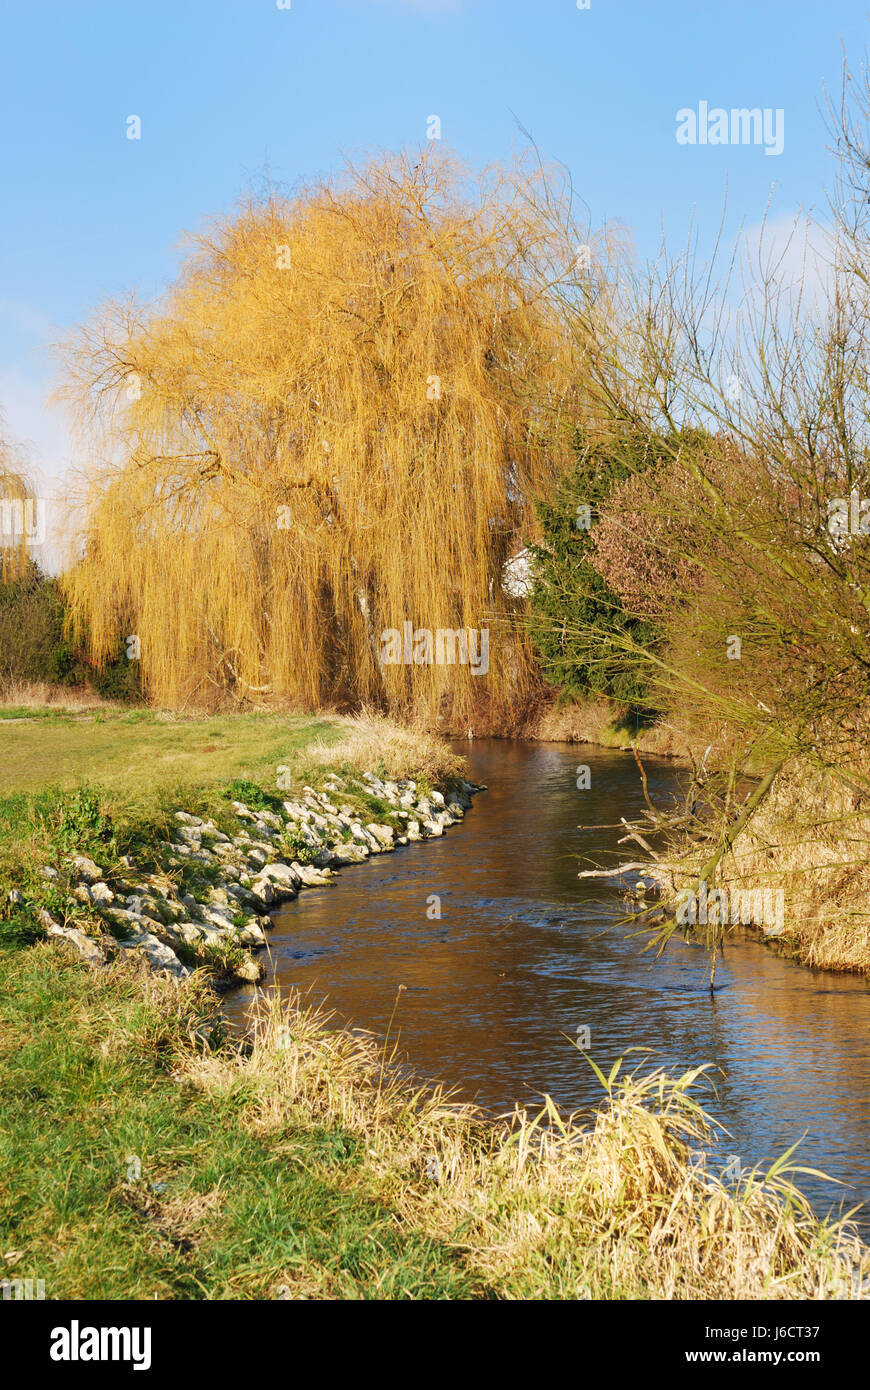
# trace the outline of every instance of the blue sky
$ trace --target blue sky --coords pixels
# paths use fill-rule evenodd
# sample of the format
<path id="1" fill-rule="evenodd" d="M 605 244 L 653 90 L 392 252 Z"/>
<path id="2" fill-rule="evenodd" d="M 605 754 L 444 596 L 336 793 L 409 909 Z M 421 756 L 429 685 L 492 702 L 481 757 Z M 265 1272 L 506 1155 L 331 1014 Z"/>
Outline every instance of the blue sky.
<path id="1" fill-rule="evenodd" d="M 507 156 L 525 142 L 517 123 L 529 129 L 543 153 L 566 164 L 596 226 L 611 220 L 626 226 L 640 256 L 654 253 L 661 229 L 682 245 L 694 214 L 702 245 L 709 244 L 718 226 L 727 186 L 730 229 L 759 223 L 769 202 L 773 222 L 787 222 L 800 207 L 823 216 L 832 169 L 823 114 L 825 85 L 837 97 L 843 47 L 857 67 L 867 48 L 868 20 L 857 0 L 594 0 L 582 11 L 573 0 L 299 0 L 281 11 L 274 0 L 151 0 L 105 3 L 61 0 L 0 0 L 0 162 L 0 406 L 13 436 L 32 443 L 32 459 L 48 479 L 62 476 L 71 455 L 63 417 L 44 408 L 56 372 L 48 346 L 106 297 L 134 290 L 151 297 L 174 277 L 180 238 L 257 186 L 264 171 L 289 184 L 338 169 L 344 156 L 421 143 L 430 114 L 441 117 L 444 141 L 477 165 Z M 761 146 L 678 145 L 675 113 L 702 101 L 712 106 L 783 109 L 785 149 L 771 158 Z M 142 119 L 142 140 L 125 138 L 129 115 Z"/>

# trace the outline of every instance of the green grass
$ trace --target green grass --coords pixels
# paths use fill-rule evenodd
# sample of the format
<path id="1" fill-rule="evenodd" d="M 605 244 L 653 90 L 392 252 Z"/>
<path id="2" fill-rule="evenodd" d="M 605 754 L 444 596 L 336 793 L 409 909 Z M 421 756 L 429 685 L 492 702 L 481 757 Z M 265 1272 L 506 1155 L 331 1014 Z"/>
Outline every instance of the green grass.
<path id="1" fill-rule="evenodd" d="M 0 949 L 0 1062 L 4 1079 L 0 1100 L 0 1277 L 44 1279 L 46 1298 L 270 1298 L 288 1296 L 303 1278 L 308 1295 L 350 1298 L 458 1298 L 486 1294 L 454 1250 L 404 1223 L 369 1192 L 358 1174 L 365 1154 L 360 1140 L 337 1125 L 287 1123 L 258 1136 L 237 1090 L 216 1097 L 182 1084 L 172 1070 L 177 1052 L 213 1030 L 213 1004 L 205 993 L 185 990 L 183 1004 L 167 1005 L 167 990 L 149 990 L 129 972 L 90 972 L 51 945 L 26 950 Z"/>
<path id="2" fill-rule="evenodd" d="M 743 1178 L 739 1194 L 690 1165 L 691 1149 L 710 1132 L 694 1093 L 702 1068 L 678 1078 L 600 1075 L 604 1100 L 591 1129 L 581 1131 L 548 1103 L 536 1117 L 521 1111 L 509 1123 L 486 1123 L 438 1093 L 413 1092 L 373 1038 L 330 1030 L 327 1018 L 273 998 L 246 1048 L 223 1035 L 212 997 L 195 978 L 182 986 L 137 974 L 129 962 L 93 971 L 52 943 L 0 949 L 0 1278 L 44 1281 L 46 1299 L 376 1299 L 776 1298 L 853 1297 L 870 1276 L 870 1252 L 846 1233 L 817 1221 L 787 1178 L 788 1154 L 769 1170 Z"/>
<path id="3" fill-rule="evenodd" d="M 61 722 L 68 721 L 75 716 L 69 711 L 49 707 L 39 708 L 7 706 L 0 706 L 0 724 L 8 721 L 25 720 L 39 720 L 43 722 Z"/>
<path id="4" fill-rule="evenodd" d="M 327 742 L 341 737 L 341 721 L 270 713 L 220 715 L 187 719 L 143 710 L 121 711 L 107 710 L 83 719 L 80 713 L 42 715 L 31 724 L 16 718 L 6 725 L 0 719 L 0 787 L 3 793 L 37 791 L 49 785 L 65 790 L 92 780 L 137 802 L 144 811 L 157 805 L 168 787 L 184 785 L 201 788 L 239 778 L 275 783 L 275 768 L 315 738 Z"/>
<path id="5" fill-rule="evenodd" d="M 0 727 L 0 932 L 3 928 L 3 899 L 11 886 L 30 892 L 37 886 L 39 867 L 75 850 L 90 854 L 104 865 L 129 852 L 147 868 L 155 867 L 152 851 L 157 843 L 167 841 L 172 810 L 180 808 L 214 817 L 220 827 L 235 835 L 239 827 L 230 811 L 228 796 L 246 791 L 261 805 L 271 804 L 279 764 L 291 764 L 297 773 L 294 786 L 324 772 L 307 766 L 306 753 L 314 741 L 325 746 L 341 738 L 343 726 L 340 720 L 267 714 L 172 719 L 146 711 L 101 711 L 87 722 L 76 715 L 25 725 L 17 721 Z M 198 875 L 208 877 L 202 865 Z"/>

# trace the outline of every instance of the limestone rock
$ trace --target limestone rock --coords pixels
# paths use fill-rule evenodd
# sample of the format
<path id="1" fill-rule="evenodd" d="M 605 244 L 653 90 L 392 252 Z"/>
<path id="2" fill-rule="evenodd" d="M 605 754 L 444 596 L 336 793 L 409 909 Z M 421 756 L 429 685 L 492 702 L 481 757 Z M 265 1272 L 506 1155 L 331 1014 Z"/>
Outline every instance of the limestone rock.
<path id="1" fill-rule="evenodd" d="M 65 940 L 75 947 L 83 958 L 93 963 L 104 963 L 104 954 L 98 944 L 79 929 L 71 926 L 62 926 L 54 920 L 48 912 L 43 909 L 37 914 L 47 933 L 51 937 Z"/>
<path id="2" fill-rule="evenodd" d="M 259 875 L 251 881 L 251 890 L 258 902 L 268 906 L 277 900 L 278 894 L 274 886 L 269 879 L 261 875 Z"/>
<path id="3" fill-rule="evenodd" d="M 234 968 L 234 975 L 243 982 L 256 983 L 264 976 L 265 972 L 264 968 L 261 963 L 257 962 L 252 957 L 247 957 Z"/>
<path id="4" fill-rule="evenodd" d="M 68 861 L 74 872 L 74 876 L 79 880 L 90 884 L 101 880 L 103 876 L 102 870 L 88 856 L 82 854 L 71 856 Z"/>
<path id="5" fill-rule="evenodd" d="M 191 971 L 182 964 L 172 949 L 152 933 L 141 929 L 132 931 L 125 940 L 117 942 L 118 949 L 124 951 L 138 951 L 144 956 L 150 967 L 158 973 L 163 973 L 179 979 L 187 978 Z"/>
<path id="6" fill-rule="evenodd" d="M 292 865 L 292 869 L 302 883 L 308 886 L 316 886 L 329 883 L 332 877 L 330 869 L 318 869 L 311 865 L 304 865 L 294 861 Z"/>
<path id="7" fill-rule="evenodd" d="M 268 865 L 264 868 L 260 877 L 266 879 L 286 893 L 294 896 L 298 890 L 298 885 L 302 881 L 294 866 L 279 861 Z"/>
<path id="8" fill-rule="evenodd" d="M 333 852 L 333 860 L 338 866 L 364 862 L 369 856 L 369 851 L 367 846 L 356 843 L 344 843 L 337 846 Z"/>

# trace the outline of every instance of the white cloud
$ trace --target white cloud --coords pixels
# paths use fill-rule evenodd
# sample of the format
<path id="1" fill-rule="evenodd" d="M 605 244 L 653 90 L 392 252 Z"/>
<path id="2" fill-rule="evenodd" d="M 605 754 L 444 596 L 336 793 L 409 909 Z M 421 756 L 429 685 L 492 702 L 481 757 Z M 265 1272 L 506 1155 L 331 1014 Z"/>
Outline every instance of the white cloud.
<path id="1" fill-rule="evenodd" d="M 829 300 L 833 284 L 832 262 L 834 258 L 833 230 L 829 225 L 813 222 L 802 214 L 782 214 L 765 222 L 749 226 L 743 235 L 741 249 L 747 287 L 751 280 L 758 284 L 762 276 L 769 277 L 787 300 L 795 301 L 800 295 L 803 311 L 812 312 L 822 309 Z"/>

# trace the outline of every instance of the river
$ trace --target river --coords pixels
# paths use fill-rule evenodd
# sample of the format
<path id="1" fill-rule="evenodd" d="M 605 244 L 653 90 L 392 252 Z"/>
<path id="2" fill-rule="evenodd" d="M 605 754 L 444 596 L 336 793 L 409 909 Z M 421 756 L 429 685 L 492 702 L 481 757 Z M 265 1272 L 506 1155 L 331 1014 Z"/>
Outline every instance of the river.
<path id="1" fill-rule="evenodd" d="M 329 1003 L 339 1020 L 384 1035 L 402 985 L 392 1033 L 418 1077 L 446 1082 L 494 1114 L 547 1093 L 568 1112 L 597 1105 L 602 1091 L 585 1057 L 568 1040 L 589 1029 L 589 1053 L 603 1069 L 634 1047 L 649 1050 L 651 1062 L 675 1072 L 708 1062 L 716 1089 L 706 1096 L 706 1108 L 729 1130 L 706 1160 L 718 1169 L 737 1155 L 743 1164 L 769 1163 L 800 1139 L 796 1162 L 821 1169 L 846 1187 L 797 1178 L 819 1212 L 870 1199 L 870 988 L 861 978 L 800 967 L 778 956 L 743 931 L 729 935 L 710 998 L 708 958 L 702 948 L 674 938 L 658 961 L 631 935 L 619 889 L 612 881 L 578 880 L 578 868 L 642 857 L 633 846 L 617 848 L 619 830 L 595 829 L 641 813 L 642 796 L 637 769 L 630 755 L 572 745 L 480 740 L 463 746 L 472 780 L 487 784 L 464 821 L 439 838 L 341 870 L 334 886 L 306 891 L 276 914 L 270 945 L 274 969 L 266 983 L 295 986 Z M 667 759 L 645 759 L 653 799 L 674 795 L 682 774 Z M 246 987 L 224 1000 L 229 1016 L 241 1024 L 257 991 Z M 577 789 L 580 764 L 589 767 L 588 789 Z M 870 1207 L 859 1224 L 870 1232 Z"/>

